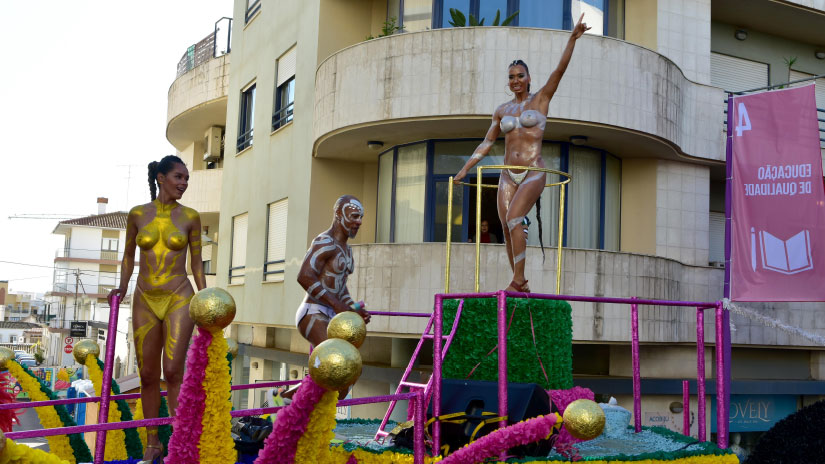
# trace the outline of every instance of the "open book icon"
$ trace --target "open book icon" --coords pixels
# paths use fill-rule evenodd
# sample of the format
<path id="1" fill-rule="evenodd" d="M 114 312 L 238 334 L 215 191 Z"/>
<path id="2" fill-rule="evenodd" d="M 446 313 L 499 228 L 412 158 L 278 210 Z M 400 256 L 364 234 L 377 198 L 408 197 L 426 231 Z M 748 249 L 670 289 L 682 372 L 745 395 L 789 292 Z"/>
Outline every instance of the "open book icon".
<path id="1" fill-rule="evenodd" d="M 787 275 L 791 275 L 813 269 L 810 235 L 808 230 L 803 230 L 786 240 L 780 239 L 766 231 L 759 231 L 762 268 Z M 752 266 L 755 270 L 756 264 L 755 235 L 752 228 Z"/>

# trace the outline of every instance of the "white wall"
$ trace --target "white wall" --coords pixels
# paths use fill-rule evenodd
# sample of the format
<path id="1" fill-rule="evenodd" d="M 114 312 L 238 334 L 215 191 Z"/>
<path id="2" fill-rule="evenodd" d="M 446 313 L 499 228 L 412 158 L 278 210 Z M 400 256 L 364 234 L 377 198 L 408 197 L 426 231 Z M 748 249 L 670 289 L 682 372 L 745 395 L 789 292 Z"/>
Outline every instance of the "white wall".
<path id="1" fill-rule="evenodd" d="M 100 259 L 100 255 L 102 235 L 102 229 L 89 227 L 73 227 L 71 231 L 71 236 L 70 245 L 72 257 L 94 259 Z"/>

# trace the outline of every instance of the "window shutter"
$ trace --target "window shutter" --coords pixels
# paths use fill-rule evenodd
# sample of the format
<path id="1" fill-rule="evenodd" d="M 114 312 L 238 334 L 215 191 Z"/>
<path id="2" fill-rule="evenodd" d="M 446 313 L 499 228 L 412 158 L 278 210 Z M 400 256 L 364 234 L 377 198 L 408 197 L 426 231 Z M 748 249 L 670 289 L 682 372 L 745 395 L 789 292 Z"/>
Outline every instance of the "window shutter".
<path id="1" fill-rule="evenodd" d="M 763 87 L 769 85 L 768 72 L 769 68 L 767 64 L 720 54 L 716 53 L 711 53 L 711 84 L 724 90 L 732 92 L 748 90 Z"/>
<path id="2" fill-rule="evenodd" d="M 265 281 L 284 281 L 284 263 L 286 248 L 287 220 L 288 214 L 288 199 L 284 199 L 269 205 L 268 220 L 266 267 Z"/>
<path id="3" fill-rule="evenodd" d="M 276 88 L 278 87 L 291 78 L 296 74 L 296 48 L 293 46 L 290 50 L 285 53 L 278 59 L 277 80 Z"/>
<path id="4" fill-rule="evenodd" d="M 725 259 L 725 213 L 719 212 L 709 212 L 709 262 L 713 262 L 724 263 Z"/>
<path id="5" fill-rule="evenodd" d="M 248 213 L 244 213 L 233 218 L 232 252 L 231 263 L 231 268 L 241 267 L 245 266 L 247 243 L 248 219 Z M 243 283 L 243 277 L 245 273 L 244 269 L 237 269 L 230 272 L 230 284 L 237 283 Z"/>

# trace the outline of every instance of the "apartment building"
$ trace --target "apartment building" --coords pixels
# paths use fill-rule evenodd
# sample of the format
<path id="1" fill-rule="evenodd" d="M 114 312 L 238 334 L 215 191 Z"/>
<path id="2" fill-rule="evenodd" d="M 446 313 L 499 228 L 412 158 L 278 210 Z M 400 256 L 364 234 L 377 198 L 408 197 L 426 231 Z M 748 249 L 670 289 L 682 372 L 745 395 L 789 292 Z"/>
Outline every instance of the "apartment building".
<path id="1" fill-rule="evenodd" d="M 46 303 L 43 297 L 45 295 L 32 292 L 18 292 L 10 293 L 9 284 L 7 280 L 0 280 L 0 320 L 13 322 L 28 319 L 40 322 L 45 321 L 46 315 Z"/>
<path id="2" fill-rule="evenodd" d="M 202 117 L 179 148 L 193 146 L 193 166 L 205 150 L 197 145 L 201 133 L 215 125 L 225 127 L 216 272 L 217 285 L 229 289 L 239 306 L 230 332 L 242 345 L 233 373 L 237 383 L 301 377 L 309 346 L 294 329 L 294 313 L 304 294 L 295 277 L 310 240 L 330 224 L 332 204 L 340 194 L 355 194 L 365 206 L 367 216 L 353 245 L 356 267 L 348 288 L 375 311 L 431 311 L 433 294 L 444 290 L 445 241 L 448 223 L 454 239 L 450 290 L 473 291 L 474 253 L 475 193 L 467 187 L 454 190 L 453 218 L 447 218 L 447 182 L 462 166 L 486 132 L 493 109 L 506 100 L 506 66 L 516 58 L 528 62 L 535 87 L 554 69 L 579 11 L 594 28 L 577 43 L 573 59 L 550 106 L 542 154 L 548 167 L 573 175 L 564 207 L 562 294 L 714 301 L 723 297 L 724 129 L 726 91 L 742 91 L 825 74 L 825 5 L 818 1 L 748 0 L 408 0 L 235 1 L 230 54 L 210 59 L 177 79 L 170 94 L 170 114 L 196 115 L 213 105 L 226 107 L 225 119 Z M 743 445 L 787 412 L 825 395 L 825 354 L 809 340 L 733 315 L 733 403 L 755 399 L 773 405 L 771 421 L 755 428 L 733 417 L 731 431 L 743 434 Z M 680 425 L 681 379 L 696 379 L 695 311 L 644 307 L 640 313 L 644 425 Z M 574 302 L 574 374 L 576 381 L 629 404 L 631 366 L 629 307 Z M 376 316 L 362 350 L 366 366 L 353 395 L 385 394 L 393 390 L 422 330 L 421 321 Z M 820 335 L 825 332 L 822 304 L 752 304 L 753 310 Z M 482 250 L 481 290 L 502 289 L 510 280 L 502 245 L 484 244 Z M 533 291 L 555 291 L 555 249 L 543 261 L 538 248 L 530 248 L 526 262 Z M 519 13 L 509 27 L 451 27 L 450 7 L 487 19 Z M 558 241 L 558 192 L 549 189 L 542 198 L 543 243 Z M 498 237 L 494 202 L 485 193 L 480 211 Z M 384 406 L 365 406 L 352 409 L 354 416 L 379 417 Z M 501 139 L 483 163 L 502 164 L 503 143 Z M 260 405 L 262 396 L 235 395 L 236 406 Z M 531 214 L 530 245 L 539 245 L 535 210 Z M 706 366 L 712 366 L 713 346 L 707 339 Z M 491 172 L 481 182 L 496 183 L 496 174 Z M 824 97 L 825 81 L 818 80 L 818 93 Z M 168 133 L 180 118 L 170 117 Z"/>
<path id="3" fill-rule="evenodd" d="M 51 315 L 43 342 L 46 347 L 47 363 L 53 365 L 72 365 L 76 362 L 64 348 L 75 338 L 84 338 L 71 335 L 72 323 L 85 323 L 86 331 L 85 338 L 93 339 L 104 345 L 107 338 L 110 307 L 107 300 L 108 292 L 120 285 L 120 266 L 124 251 L 127 216 L 126 212 L 106 212 L 107 198 L 97 198 L 98 214 L 58 222 L 52 234 L 64 235 L 64 246 L 55 252 L 53 287 L 47 294 Z M 124 366 L 118 375 L 125 375 L 126 366 L 131 356 L 131 341 L 128 335 L 131 323 L 130 304 L 135 275 L 129 284 L 129 291 L 120 306 L 117 330 L 116 356 L 119 365 Z"/>

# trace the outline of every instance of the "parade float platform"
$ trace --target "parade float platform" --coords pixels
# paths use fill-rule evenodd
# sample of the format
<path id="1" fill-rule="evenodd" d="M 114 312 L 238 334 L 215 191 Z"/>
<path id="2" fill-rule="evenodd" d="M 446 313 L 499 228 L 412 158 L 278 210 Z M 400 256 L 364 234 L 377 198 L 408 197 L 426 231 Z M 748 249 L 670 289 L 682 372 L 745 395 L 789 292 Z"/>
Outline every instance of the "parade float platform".
<path id="1" fill-rule="evenodd" d="M 525 463 L 564 463 L 571 462 L 620 463 L 630 462 L 652 464 L 664 463 L 675 464 L 686 464 L 737 463 L 738 459 L 732 452 L 718 448 L 713 442 L 701 442 L 661 427 L 644 427 L 640 433 L 633 433 L 633 428 L 628 428 L 627 433 L 620 438 L 609 438 L 602 436 L 592 440 L 575 444 L 580 459 L 566 457 L 554 452 L 546 456 L 538 457 L 511 458 L 504 461 L 489 461 L 492 462 Z M 413 463 L 413 455 L 410 449 L 379 444 L 372 438 L 378 421 L 352 420 L 339 420 L 335 429 L 336 440 L 333 446 L 333 456 L 342 457 L 341 463 L 347 463 L 343 456 L 354 455 L 358 462 L 391 463 Z"/>

